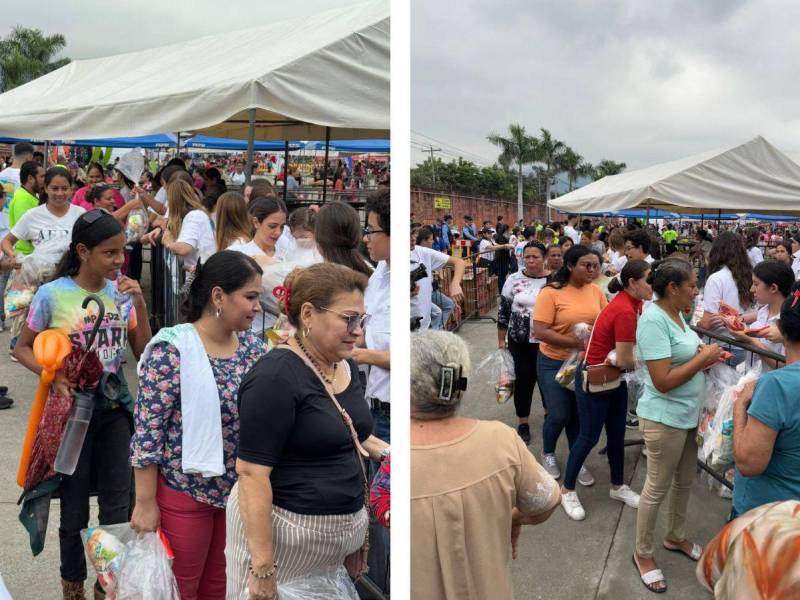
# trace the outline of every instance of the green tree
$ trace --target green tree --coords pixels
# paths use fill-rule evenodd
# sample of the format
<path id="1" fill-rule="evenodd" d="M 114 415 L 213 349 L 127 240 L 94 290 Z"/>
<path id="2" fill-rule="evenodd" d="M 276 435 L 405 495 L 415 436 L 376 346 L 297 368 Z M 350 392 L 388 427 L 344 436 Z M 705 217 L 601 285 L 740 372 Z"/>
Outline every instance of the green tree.
<path id="1" fill-rule="evenodd" d="M 572 191 L 575 187 L 578 177 L 592 176 L 594 172 L 594 168 L 591 164 L 586 162 L 581 155 L 576 153 L 572 148 L 566 147 L 558 165 L 559 169 L 567 174 L 568 180 L 568 191 Z"/>
<path id="2" fill-rule="evenodd" d="M 537 161 L 539 154 L 539 144 L 536 138 L 527 134 L 524 126 L 517 124 L 510 124 L 507 137 L 492 133 L 487 136 L 488 141 L 500 148 L 501 152 L 498 162 L 502 165 L 510 165 L 513 161 L 517 167 L 517 196 L 518 220 L 524 218 L 523 207 L 523 165 Z"/>
<path id="3" fill-rule="evenodd" d="M 0 40 L 0 91 L 5 92 L 24 84 L 61 67 L 69 63 L 71 59 L 65 58 L 54 60 L 55 56 L 65 48 L 66 40 L 62 34 L 44 35 L 39 29 L 32 29 L 15 26 L 10 34 Z"/>
<path id="4" fill-rule="evenodd" d="M 602 159 L 594 168 L 594 180 L 600 179 L 606 176 L 615 175 L 621 173 L 626 167 L 626 163 L 622 162 L 616 162 L 612 160 Z"/>
<path id="5" fill-rule="evenodd" d="M 560 166 L 564 156 L 567 146 L 562 142 L 553 138 L 549 130 L 541 128 L 541 137 L 539 140 L 539 154 L 538 161 L 545 165 L 546 186 L 545 184 L 546 200 L 550 199 L 551 186 L 553 177 L 561 170 Z"/>

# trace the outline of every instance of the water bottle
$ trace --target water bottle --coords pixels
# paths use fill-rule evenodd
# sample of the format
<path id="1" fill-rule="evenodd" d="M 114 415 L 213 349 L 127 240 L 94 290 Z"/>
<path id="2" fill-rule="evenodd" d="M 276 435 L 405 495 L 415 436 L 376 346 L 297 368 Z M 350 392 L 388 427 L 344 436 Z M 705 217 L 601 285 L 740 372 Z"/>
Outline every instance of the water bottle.
<path id="1" fill-rule="evenodd" d="M 60 445 L 55 459 L 54 470 L 59 473 L 66 475 L 72 475 L 75 470 L 87 432 L 93 411 L 94 401 L 93 394 L 77 391 L 75 395 L 75 399 L 62 441 Z"/>

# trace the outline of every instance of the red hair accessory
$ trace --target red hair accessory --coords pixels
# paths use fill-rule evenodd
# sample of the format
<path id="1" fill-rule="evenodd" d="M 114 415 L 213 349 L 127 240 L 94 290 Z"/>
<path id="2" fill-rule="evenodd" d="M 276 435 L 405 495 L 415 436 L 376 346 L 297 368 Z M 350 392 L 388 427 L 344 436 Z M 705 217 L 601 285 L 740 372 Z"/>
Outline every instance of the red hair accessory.
<path id="1" fill-rule="evenodd" d="M 289 306 L 291 294 L 291 289 L 283 285 L 280 285 L 273 288 L 272 293 L 278 300 L 282 301 L 283 305 L 284 312 L 288 315 L 289 311 Z"/>
<path id="2" fill-rule="evenodd" d="M 800 289 L 793 291 L 793 301 L 791 307 L 794 308 L 800 298 Z"/>

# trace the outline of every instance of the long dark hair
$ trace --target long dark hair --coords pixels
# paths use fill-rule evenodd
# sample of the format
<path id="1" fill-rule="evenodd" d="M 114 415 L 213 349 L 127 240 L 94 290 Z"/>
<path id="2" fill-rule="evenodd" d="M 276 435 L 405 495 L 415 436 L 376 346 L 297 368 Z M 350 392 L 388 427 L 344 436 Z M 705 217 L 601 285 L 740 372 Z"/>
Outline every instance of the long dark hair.
<path id="1" fill-rule="evenodd" d="M 596 256 L 597 253 L 584 246 L 578 245 L 573 245 L 566 253 L 563 259 L 563 266 L 551 276 L 551 281 L 546 285 L 559 289 L 564 287 L 569 283 L 571 275 L 570 269 L 575 267 L 580 259 L 591 254 Z"/>
<path id="2" fill-rule="evenodd" d="M 51 280 L 69 276 L 74 277 L 79 273 L 81 262 L 77 252 L 77 245 L 82 244 L 90 250 L 109 238 L 123 233 L 122 225 L 109 213 L 101 209 L 95 209 L 81 215 L 76 221 L 73 226 L 69 248 L 59 262 Z M 102 213 L 97 217 L 95 213 Z"/>
<path id="3" fill-rule="evenodd" d="M 709 273 L 714 273 L 727 266 L 731 272 L 737 287 L 740 304 L 744 307 L 749 306 L 753 300 L 751 289 L 752 283 L 752 267 L 741 236 L 729 231 L 723 231 L 713 242 L 709 254 Z"/>
<path id="4" fill-rule="evenodd" d="M 50 184 L 55 177 L 62 177 L 66 178 L 71 187 L 73 182 L 73 178 L 67 169 L 59 165 L 47 169 L 45 173 L 44 184 L 43 188 L 40 192 L 39 197 L 40 197 L 39 204 L 44 205 L 48 200 L 46 191 L 46 187 Z"/>
<path id="5" fill-rule="evenodd" d="M 612 278 L 607 286 L 610 293 L 618 293 L 627 288 L 631 279 L 638 280 L 644 277 L 645 273 L 652 268 L 646 260 L 631 260 L 626 262 L 618 277 Z"/>
<path id="6" fill-rule="evenodd" d="M 767 286 L 776 285 L 780 294 L 785 298 L 790 294 L 793 285 L 795 281 L 794 273 L 791 268 L 784 263 L 776 260 L 764 260 L 753 268 L 753 276 L 759 279 Z"/>
<path id="7" fill-rule="evenodd" d="M 792 293 L 787 297 L 782 306 L 778 323 L 779 329 L 785 339 L 792 343 L 796 343 L 800 342 L 800 301 L 794 296 L 800 289 L 800 282 L 795 282 L 792 288 Z"/>
<path id="8" fill-rule="evenodd" d="M 321 208 L 316 218 L 315 231 L 315 238 L 320 253 L 326 262 L 337 263 L 348 267 L 369 277 L 372 272 L 359 249 L 362 238 L 362 231 L 358 215 L 354 208 L 348 204 L 341 202 L 333 202 L 325 205 Z"/>
<path id="9" fill-rule="evenodd" d="M 256 261 L 251 257 L 240 252 L 228 250 L 222 250 L 211 256 L 206 263 L 197 265 L 196 273 L 182 307 L 188 322 L 196 322 L 202 315 L 203 311 L 209 303 L 213 288 L 219 287 L 226 293 L 230 294 L 243 287 L 256 274 L 261 275 L 263 271 Z"/>

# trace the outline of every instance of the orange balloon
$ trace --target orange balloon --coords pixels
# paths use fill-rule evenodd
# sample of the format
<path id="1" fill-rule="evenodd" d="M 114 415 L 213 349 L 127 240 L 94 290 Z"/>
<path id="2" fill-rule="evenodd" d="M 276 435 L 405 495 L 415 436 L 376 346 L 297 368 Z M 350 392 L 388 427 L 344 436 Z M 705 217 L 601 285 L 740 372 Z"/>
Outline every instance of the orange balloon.
<path id="1" fill-rule="evenodd" d="M 53 379 L 56 371 L 62 366 L 64 358 L 71 352 L 71 343 L 68 337 L 62 330 L 51 329 L 40 332 L 36 337 L 33 344 L 33 352 L 35 358 L 43 370 L 41 376 L 42 381 L 49 384 Z"/>
<path id="2" fill-rule="evenodd" d="M 50 329 L 39 333 L 34 340 L 33 347 L 34 357 L 42 368 L 39 385 L 33 402 L 23 443 L 17 477 L 17 482 L 20 487 L 24 487 L 26 474 L 35 438 L 47 399 L 50 384 L 54 378 L 56 371 L 61 368 L 64 360 L 71 350 L 71 343 L 67 335 L 62 330 Z"/>

